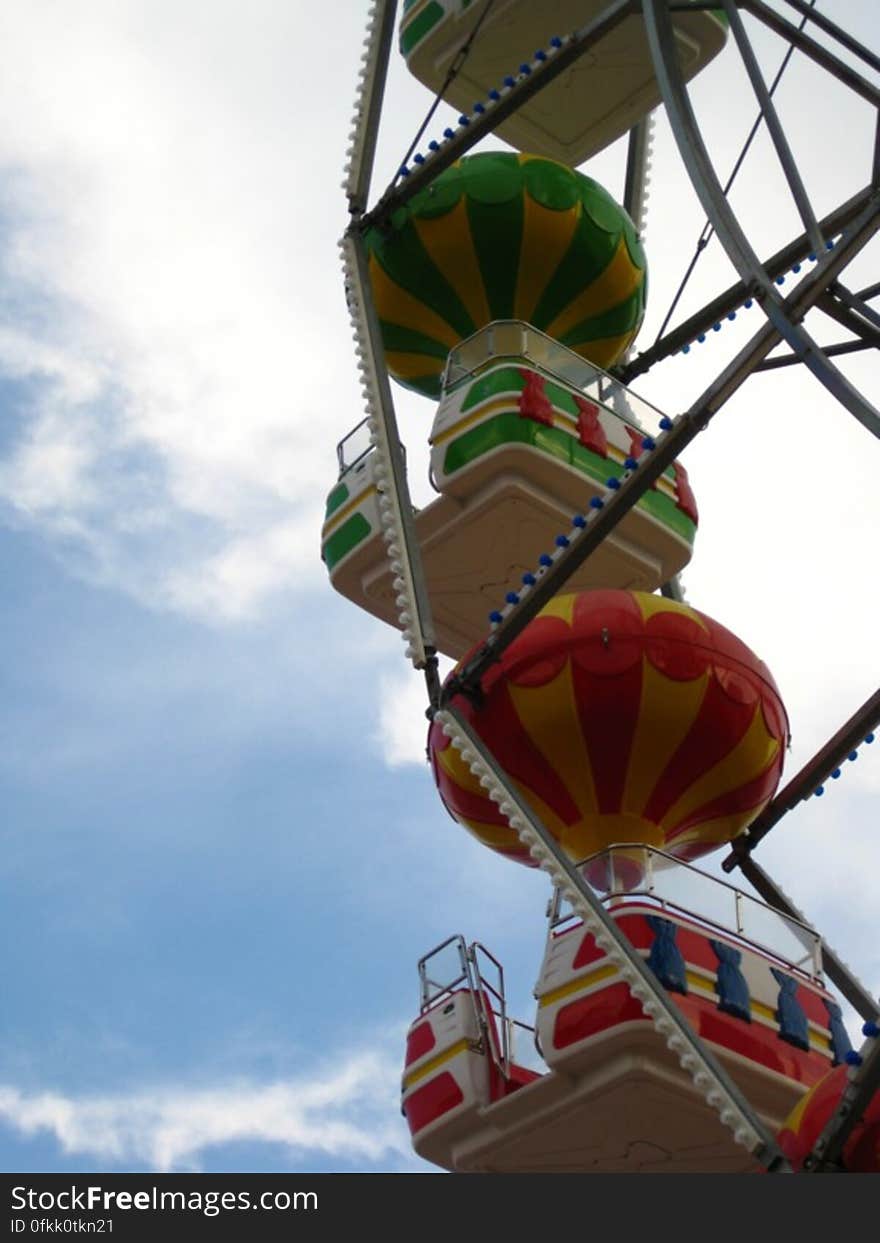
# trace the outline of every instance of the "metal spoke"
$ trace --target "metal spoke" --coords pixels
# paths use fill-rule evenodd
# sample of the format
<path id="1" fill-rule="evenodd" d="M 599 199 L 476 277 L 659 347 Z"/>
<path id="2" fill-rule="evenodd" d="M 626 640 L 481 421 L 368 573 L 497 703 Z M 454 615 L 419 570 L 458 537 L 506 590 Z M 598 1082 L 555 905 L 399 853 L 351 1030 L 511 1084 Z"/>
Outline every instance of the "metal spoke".
<path id="1" fill-rule="evenodd" d="M 724 7 L 743 62 L 759 103 L 762 115 L 772 140 L 806 231 L 817 254 L 822 250 L 825 240 L 822 235 L 790 147 L 786 138 L 775 107 L 765 82 L 743 23 L 735 0 L 723 0 Z"/>
<path id="2" fill-rule="evenodd" d="M 803 0 L 785 0 L 786 3 L 833 37 L 851 52 L 863 60 L 873 68 L 880 71 L 880 58 L 873 53 L 861 43 L 836 24 L 823 13 Z"/>
<path id="3" fill-rule="evenodd" d="M 831 357 L 853 353 L 876 348 L 871 342 L 860 340 L 848 341 L 822 346 L 823 352 L 827 357 Z M 803 358 L 798 354 L 786 354 L 769 358 L 755 368 L 756 373 L 793 365 L 803 365 Z"/>
<path id="4" fill-rule="evenodd" d="M 823 46 L 782 17 L 760 0 L 740 0 L 740 5 L 785 39 L 875 107 L 880 106 L 880 91 Z M 859 43 L 862 52 L 868 53 Z"/>
<path id="5" fill-rule="evenodd" d="M 677 62 L 672 24 L 664 0 L 643 0 L 645 21 L 655 67 L 675 138 L 695 190 L 727 253 L 743 280 L 751 286 L 767 317 L 795 352 L 801 354 L 806 365 L 839 402 L 876 435 L 880 436 L 880 414 L 835 366 L 789 311 L 736 220 L 712 166 L 687 94 Z M 880 200 L 873 198 L 848 237 L 847 263 L 880 227 Z M 842 270 L 839 251 L 830 262 L 827 254 L 817 263 L 817 271 L 826 275 L 826 285 Z M 857 234 L 860 240 L 856 248 L 851 244 Z"/>
<path id="6" fill-rule="evenodd" d="M 639 375 L 648 371 L 653 365 L 678 351 L 732 312 L 739 309 L 752 292 L 751 283 L 741 279 L 722 293 L 706 306 L 617 371 L 623 382 L 628 384 Z M 868 207 L 875 190 L 869 185 L 819 221 L 819 227 L 824 236 L 834 237 L 851 224 Z M 810 240 L 805 232 L 763 262 L 763 268 L 772 280 L 789 272 L 794 264 L 799 263 L 813 252 Z M 879 285 L 860 291 L 856 296 L 863 300 L 876 295 L 880 290 Z"/>

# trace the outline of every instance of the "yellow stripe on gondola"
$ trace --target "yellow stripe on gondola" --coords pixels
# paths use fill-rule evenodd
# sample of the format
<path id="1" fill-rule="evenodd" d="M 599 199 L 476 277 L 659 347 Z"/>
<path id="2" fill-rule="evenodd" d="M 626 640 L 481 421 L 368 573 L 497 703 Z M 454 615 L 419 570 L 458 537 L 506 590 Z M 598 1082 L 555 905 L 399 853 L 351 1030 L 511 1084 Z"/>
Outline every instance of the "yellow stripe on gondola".
<path id="1" fill-rule="evenodd" d="M 372 253 L 369 259 L 369 271 L 377 310 L 381 319 L 389 323 L 397 324 L 443 344 L 450 349 L 458 343 L 461 338 L 454 328 L 444 319 L 403 288 L 388 275 Z M 443 366 L 439 360 L 433 360 L 437 366 Z"/>
<path id="2" fill-rule="evenodd" d="M 690 683 L 673 681 L 655 669 L 649 659 L 644 659 L 640 710 L 634 738 L 631 745 L 629 762 L 621 800 L 621 811 L 641 815 L 665 769 L 693 724 L 704 698 L 709 679 L 708 671 Z M 665 701 L 668 706 L 665 712 L 662 707 Z M 675 704 L 674 712 L 668 709 Z"/>
<path id="3" fill-rule="evenodd" d="M 326 539 L 351 513 L 369 499 L 377 490 L 373 484 L 333 513 L 324 525 L 321 538 Z"/>
<path id="4" fill-rule="evenodd" d="M 461 753 L 451 746 L 434 753 L 437 764 L 457 787 L 465 792 L 487 799 L 486 791 L 468 765 L 462 760 Z M 493 849 L 508 853 L 519 851 L 520 845 L 518 836 L 508 824 L 497 825 L 460 816 L 455 817 L 483 844 Z M 526 798 L 527 792 L 520 786 L 520 793 Z"/>
<path id="5" fill-rule="evenodd" d="M 640 815 L 648 802 L 657 782 L 696 718 L 708 684 L 708 672 L 691 682 L 679 682 L 668 678 L 654 667 L 648 659 L 643 659 L 643 675 L 639 717 L 631 748 L 628 768 L 621 803 L 621 811 Z M 693 621 L 708 635 L 708 630 L 701 618 L 690 609 L 673 607 L 667 599 L 642 593 L 634 596 L 646 623 L 653 614 L 664 613 L 683 614 Z M 663 711 L 664 702 L 675 702 L 675 712 Z M 662 727 L 658 727 L 658 716 L 662 721 Z"/>
<path id="6" fill-rule="evenodd" d="M 618 974 L 618 970 L 613 964 L 604 964 L 574 979 L 538 998 L 538 1009 L 544 1009 L 559 1001 L 585 991 L 597 984 Z M 715 985 L 715 976 L 688 966 L 685 973 L 688 989 L 714 1000 L 716 996 Z M 778 1022 L 775 1010 L 766 1004 L 752 1000 L 750 1004 L 750 1013 L 753 1019 L 758 1019 L 778 1029 Z M 814 1024 L 810 1023 L 808 1027 L 808 1040 L 811 1048 L 822 1053 L 830 1053 L 832 1047 L 830 1037 L 823 1032 L 815 1030 Z"/>
<path id="7" fill-rule="evenodd" d="M 583 991 L 602 981 L 618 974 L 618 968 L 611 964 L 605 964 L 562 985 L 539 998 L 538 1004 L 539 1008 L 545 1008 L 564 998 Z"/>
<path id="8" fill-rule="evenodd" d="M 518 263 L 513 317 L 531 323 L 533 313 L 546 287 L 567 252 L 576 229 L 579 217 L 579 205 L 564 211 L 556 211 L 543 207 L 526 192 L 523 196 L 524 214 L 521 246 Z"/>
<path id="9" fill-rule="evenodd" d="M 440 1067 L 463 1052 L 467 1052 L 471 1047 L 470 1041 L 464 1038 L 446 1050 L 430 1059 L 425 1063 L 414 1070 L 404 1074 L 403 1079 L 403 1089 L 406 1090 L 432 1073 Z"/>
<path id="10" fill-rule="evenodd" d="M 509 684 L 509 692 L 519 718 L 532 743 L 544 758 L 578 809 L 582 819 L 597 812 L 597 801 L 589 753 L 583 739 L 572 676 L 571 661 L 567 659 L 563 668 L 553 680 L 538 687 L 522 687 Z"/>
<path id="11" fill-rule="evenodd" d="M 430 445 L 435 446 L 441 445 L 452 438 L 457 436 L 473 426 L 497 413 L 509 412 L 513 399 L 518 398 L 518 394 L 512 391 L 510 396 L 495 398 L 480 406 L 474 411 L 448 427 L 436 436 L 430 439 Z"/>
<path id="12" fill-rule="evenodd" d="M 688 846 L 692 843 L 700 843 L 700 853 L 704 854 L 718 846 L 725 846 L 756 816 L 756 809 L 732 813 L 709 820 L 703 820 L 696 826 L 676 835 L 673 843 L 676 853 L 686 852 Z"/>
<path id="13" fill-rule="evenodd" d="M 572 626 L 576 596 L 572 593 L 556 595 L 541 609 L 541 616 L 559 618 L 570 626 Z"/>
<path id="14" fill-rule="evenodd" d="M 451 745 L 442 750 L 434 751 L 435 758 L 439 766 L 455 785 L 469 793 L 487 797 L 485 790 L 480 784 L 479 780 L 464 761 L 459 750 Z"/>
<path id="15" fill-rule="evenodd" d="M 463 194 L 453 209 L 440 216 L 431 218 L 412 217 L 412 222 L 426 251 L 460 299 L 476 327 L 488 324 L 492 318 L 480 272 L 479 259 L 475 249 L 467 212 L 467 199 Z"/>
<path id="16" fill-rule="evenodd" d="M 621 239 L 613 257 L 603 272 L 543 330 L 550 336 L 560 340 L 582 320 L 602 313 L 626 300 L 639 286 L 644 278 L 644 272 L 632 263 L 625 240 Z"/>
<path id="17" fill-rule="evenodd" d="M 526 847 L 521 844 L 517 834 L 506 823 L 499 826 L 476 820 L 466 819 L 462 817 L 459 822 L 482 844 L 499 853 L 510 855 L 527 853 Z"/>
<path id="18" fill-rule="evenodd" d="M 671 601 L 665 597 L 641 593 L 637 593 L 634 598 L 643 618 L 646 622 L 655 615 L 665 613 L 672 613 L 686 617 L 701 629 L 709 640 L 710 632 L 703 618 L 693 609 L 676 601 Z"/>

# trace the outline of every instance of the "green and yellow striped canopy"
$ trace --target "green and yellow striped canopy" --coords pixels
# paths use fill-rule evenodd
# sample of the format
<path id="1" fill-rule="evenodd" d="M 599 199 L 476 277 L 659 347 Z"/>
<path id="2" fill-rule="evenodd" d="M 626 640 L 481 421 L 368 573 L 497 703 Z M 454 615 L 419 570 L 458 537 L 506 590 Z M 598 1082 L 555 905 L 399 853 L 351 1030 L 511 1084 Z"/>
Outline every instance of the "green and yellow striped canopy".
<path id="1" fill-rule="evenodd" d="M 441 373 L 450 349 L 495 319 L 519 319 L 528 322 L 601 367 L 614 366 L 634 340 L 643 317 L 646 293 L 646 261 L 630 217 L 596 181 L 564 165 L 527 154 L 493 152 L 464 157 L 396 212 L 384 232 L 374 228 L 366 233 L 371 279 L 390 373 L 402 384 L 431 397 L 439 397 Z"/>

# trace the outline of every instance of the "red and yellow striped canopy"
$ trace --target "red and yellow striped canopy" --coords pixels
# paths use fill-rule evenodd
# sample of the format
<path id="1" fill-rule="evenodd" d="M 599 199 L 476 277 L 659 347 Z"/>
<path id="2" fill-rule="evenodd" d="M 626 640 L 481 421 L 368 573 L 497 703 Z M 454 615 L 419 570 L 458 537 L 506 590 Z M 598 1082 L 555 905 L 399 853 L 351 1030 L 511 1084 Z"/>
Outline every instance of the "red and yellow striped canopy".
<path id="1" fill-rule="evenodd" d="M 694 859 L 738 835 L 772 797 L 780 778 L 788 729 L 786 714 L 771 674 L 747 646 L 717 622 L 687 606 L 655 595 L 609 589 L 555 597 L 484 677 L 484 700 L 478 710 L 462 697 L 456 703 L 541 820 L 573 859 L 581 860 L 617 842 L 632 842 L 660 847 L 684 859 Z M 437 787 L 450 813 L 488 847 L 528 865 L 532 862 L 518 838 L 437 724 L 428 739 Z"/>

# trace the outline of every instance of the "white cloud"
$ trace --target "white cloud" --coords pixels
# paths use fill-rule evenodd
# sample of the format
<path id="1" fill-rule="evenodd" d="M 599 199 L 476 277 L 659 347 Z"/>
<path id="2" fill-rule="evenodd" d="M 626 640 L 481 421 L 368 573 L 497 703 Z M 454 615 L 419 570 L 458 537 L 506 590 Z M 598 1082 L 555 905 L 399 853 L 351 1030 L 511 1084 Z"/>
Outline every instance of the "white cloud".
<path id="1" fill-rule="evenodd" d="M 428 724 L 426 719 L 427 695 L 424 680 L 421 674 L 401 666 L 398 671 L 381 675 L 379 682 L 379 721 L 377 739 L 381 747 L 386 764 L 393 769 L 408 764 L 425 765 Z"/>
<path id="2" fill-rule="evenodd" d="M 210 1147 L 237 1142 L 280 1145 L 289 1151 L 291 1164 L 301 1164 L 308 1158 L 331 1158 L 343 1162 L 397 1167 L 414 1162 L 398 1109 L 400 1064 L 375 1051 L 364 1051 L 342 1060 L 338 1066 L 314 1077 L 264 1084 L 234 1082 L 203 1088 L 169 1086 L 125 1094 L 79 1097 L 48 1091 L 28 1094 L 8 1086 L 0 1087 L 0 1120 L 26 1137 L 48 1132 L 67 1155 L 94 1164 L 108 1163 L 166 1171 L 197 1169 Z"/>
<path id="3" fill-rule="evenodd" d="M 19 432 L 0 468 L 0 492 L 9 520 L 45 533 L 77 572 L 132 593 L 145 603 L 204 616 L 239 618 L 261 608 L 274 591 L 321 580 L 318 541 L 322 498 L 334 481 L 333 443 L 359 413 L 334 241 L 345 220 L 341 191 L 329 212 L 326 187 L 339 184 L 335 147 L 342 147 L 348 97 L 329 118 L 309 102 L 317 71 L 290 73 L 288 51 L 311 37 L 300 14 L 283 15 L 269 2 L 244 17 L 238 6 L 220 3 L 207 23 L 199 7 L 83 2 L 67 19 L 56 4 L 36 3 L 0 16 L 0 207 L 5 223 L 0 259 L 5 291 L 0 310 L 0 371 L 25 385 Z M 327 144 L 308 145 L 308 125 L 328 122 Z M 131 538 L 152 531 L 149 550 Z"/>

